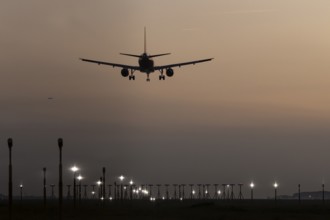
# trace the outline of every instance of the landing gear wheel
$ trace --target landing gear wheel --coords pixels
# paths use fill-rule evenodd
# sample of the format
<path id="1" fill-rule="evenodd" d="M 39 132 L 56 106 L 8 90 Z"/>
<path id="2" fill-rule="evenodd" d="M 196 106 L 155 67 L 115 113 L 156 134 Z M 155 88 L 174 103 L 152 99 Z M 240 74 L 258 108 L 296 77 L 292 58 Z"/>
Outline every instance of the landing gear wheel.
<path id="1" fill-rule="evenodd" d="M 130 75 L 129 78 L 129 80 L 135 80 L 135 76 L 134 75 Z"/>

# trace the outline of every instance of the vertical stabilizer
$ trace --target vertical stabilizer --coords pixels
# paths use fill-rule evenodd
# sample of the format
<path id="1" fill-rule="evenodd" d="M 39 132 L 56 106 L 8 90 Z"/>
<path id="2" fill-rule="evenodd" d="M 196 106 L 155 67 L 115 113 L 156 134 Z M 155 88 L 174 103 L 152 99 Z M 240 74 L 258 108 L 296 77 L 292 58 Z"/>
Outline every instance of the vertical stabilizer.
<path id="1" fill-rule="evenodd" d="M 144 27 L 144 52 L 145 54 L 147 50 L 146 39 L 146 27 Z"/>

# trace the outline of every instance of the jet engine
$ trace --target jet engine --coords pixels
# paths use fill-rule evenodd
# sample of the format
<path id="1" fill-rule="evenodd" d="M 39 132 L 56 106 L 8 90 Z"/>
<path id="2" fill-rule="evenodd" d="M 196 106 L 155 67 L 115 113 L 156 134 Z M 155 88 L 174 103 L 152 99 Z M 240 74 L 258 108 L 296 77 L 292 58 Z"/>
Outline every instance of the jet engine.
<path id="1" fill-rule="evenodd" d="M 172 68 L 168 68 L 166 71 L 166 75 L 169 77 L 172 77 L 174 74 L 174 70 Z"/>
<path id="2" fill-rule="evenodd" d="M 129 70 L 124 68 L 124 69 L 121 70 L 121 74 L 124 78 L 125 77 L 129 76 Z"/>

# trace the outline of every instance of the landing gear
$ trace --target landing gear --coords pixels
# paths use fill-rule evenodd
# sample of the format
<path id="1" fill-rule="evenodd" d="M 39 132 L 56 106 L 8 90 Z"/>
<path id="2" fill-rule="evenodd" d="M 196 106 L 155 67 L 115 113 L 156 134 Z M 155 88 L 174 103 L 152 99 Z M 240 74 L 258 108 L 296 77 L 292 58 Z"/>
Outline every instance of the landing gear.
<path id="1" fill-rule="evenodd" d="M 159 75 L 159 80 L 165 80 L 165 75 Z"/>
<path id="2" fill-rule="evenodd" d="M 135 80 L 135 76 L 133 75 L 129 75 L 129 80 Z"/>
<path id="3" fill-rule="evenodd" d="M 149 73 L 147 73 L 147 77 L 146 81 L 149 82 L 150 82 Z"/>

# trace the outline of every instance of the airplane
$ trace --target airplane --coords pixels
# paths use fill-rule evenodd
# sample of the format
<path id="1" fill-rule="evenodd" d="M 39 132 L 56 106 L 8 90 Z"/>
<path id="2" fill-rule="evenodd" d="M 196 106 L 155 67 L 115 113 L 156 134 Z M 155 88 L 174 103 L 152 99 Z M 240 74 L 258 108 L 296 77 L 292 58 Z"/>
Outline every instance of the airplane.
<path id="1" fill-rule="evenodd" d="M 200 63 L 210 61 L 214 59 L 212 58 L 204 59 L 192 61 L 173 64 L 157 66 L 154 66 L 154 62 L 151 58 L 163 56 L 171 54 L 167 53 L 152 55 L 148 55 L 146 51 L 147 51 L 146 44 L 146 28 L 144 28 L 144 53 L 140 55 L 129 54 L 125 53 L 119 53 L 122 55 L 134 57 L 139 58 L 138 62 L 140 66 L 133 66 L 129 65 L 112 63 L 108 62 L 101 61 L 82 58 L 78 58 L 81 60 L 87 62 L 95 63 L 99 65 L 108 65 L 113 67 L 118 67 L 122 68 L 121 73 L 122 77 L 129 77 L 129 80 L 135 80 L 134 72 L 139 71 L 147 74 L 147 81 L 150 82 L 149 74 L 156 71 L 160 71 L 159 80 L 165 80 L 164 70 L 167 77 L 172 77 L 174 74 L 174 70 L 171 68 L 178 67 L 189 65 L 195 65 L 196 63 Z"/>

